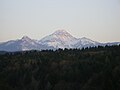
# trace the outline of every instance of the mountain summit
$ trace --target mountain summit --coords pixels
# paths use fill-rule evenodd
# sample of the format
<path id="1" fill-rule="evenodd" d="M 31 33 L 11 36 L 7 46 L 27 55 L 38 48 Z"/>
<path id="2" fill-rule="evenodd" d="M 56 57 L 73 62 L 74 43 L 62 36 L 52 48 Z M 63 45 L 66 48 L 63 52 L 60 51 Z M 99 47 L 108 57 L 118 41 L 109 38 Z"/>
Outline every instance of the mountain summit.
<path id="1" fill-rule="evenodd" d="M 24 36 L 20 39 L 25 40 L 31 40 L 28 36 Z"/>
<path id="2" fill-rule="evenodd" d="M 53 33 L 55 35 L 67 35 L 71 36 L 67 31 L 63 30 L 58 30 Z"/>
<path id="3" fill-rule="evenodd" d="M 70 46 L 78 40 L 67 32 L 68 31 L 62 30 L 58 30 L 56 31 L 50 35 L 45 37 L 39 41 L 40 43 L 44 45 L 53 46 L 55 48 L 72 48 L 72 46 Z"/>
<path id="4" fill-rule="evenodd" d="M 6 42 L 0 43 L 0 51 L 18 51 L 33 50 L 41 50 L 52 49 L 54 50 L 60 48 L 64 49 L 65 48 L 79 48 L 92 47 L 100 45 L 100 46 L 111 45 L 119 45 L 120 43 L 120 42 L 108 43 L 100 43 L 87 38 L 86 37 L 80 38 L 73 37 L 71 34 L 64 30 L 58 30 L 53 33 L 39 40 L 35 40 L 30 38 L 27 36 L 23 36 L 21 39 L 13 40 Z"/>

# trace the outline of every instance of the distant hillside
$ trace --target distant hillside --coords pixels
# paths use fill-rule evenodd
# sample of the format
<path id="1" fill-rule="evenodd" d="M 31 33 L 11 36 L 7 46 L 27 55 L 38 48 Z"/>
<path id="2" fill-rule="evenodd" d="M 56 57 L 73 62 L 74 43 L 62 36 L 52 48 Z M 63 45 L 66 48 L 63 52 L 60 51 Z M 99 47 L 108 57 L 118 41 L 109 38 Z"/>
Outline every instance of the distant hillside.
<path id="1" fill-rule="evenodd" d="M 120 45 L 118 46 L 107 46 L 103 47 L 101 46 L 82 49 L 63 49 L 65 50 L 59 49 L 55 51 L 51 50 L 36 51 L 36 50 L 29 51 L 15 52 L 16 53 L 11 52 L 1 55 L 0 56 L 0 90 L 120 90 Z"/>

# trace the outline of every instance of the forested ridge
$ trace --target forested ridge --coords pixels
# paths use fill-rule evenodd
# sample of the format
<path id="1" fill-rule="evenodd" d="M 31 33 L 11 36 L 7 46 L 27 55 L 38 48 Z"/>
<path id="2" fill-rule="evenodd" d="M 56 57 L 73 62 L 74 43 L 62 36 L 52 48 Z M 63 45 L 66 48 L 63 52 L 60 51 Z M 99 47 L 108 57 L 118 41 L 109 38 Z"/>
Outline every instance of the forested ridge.
<path id="1" fill-rule="evenodd" d="M 15 52 L 8 52 L 0 55 L 0 90 L 120 90 L 120 45 L 118 46 L 107 46 L 103 47 L 101 46 L 82 49 L 63 49 L 65 50 L 59 49 L 55 51 L 51 50 L 36 51 L 36 50 L 31 51 Z"/>

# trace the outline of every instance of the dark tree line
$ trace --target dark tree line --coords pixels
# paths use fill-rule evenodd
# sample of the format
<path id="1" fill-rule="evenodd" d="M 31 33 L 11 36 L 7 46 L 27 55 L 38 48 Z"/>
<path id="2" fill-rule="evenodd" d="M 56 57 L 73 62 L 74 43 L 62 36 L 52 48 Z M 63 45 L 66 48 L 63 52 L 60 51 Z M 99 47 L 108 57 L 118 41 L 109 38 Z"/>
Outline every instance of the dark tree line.
<path id="1" fill-rule="evenodd" d="M 97 46 L 99 47 L 94 47 L 79 49 L 63 49 L 65 50 L 59 49 L 55 51 L 51 50 L 35 51 L 37 50 L 30 51 L 5 53 L 0 55 L 0 90 L 120 90 L 120 46 L 107 46 L 103 47 L 101 46 Z"/>

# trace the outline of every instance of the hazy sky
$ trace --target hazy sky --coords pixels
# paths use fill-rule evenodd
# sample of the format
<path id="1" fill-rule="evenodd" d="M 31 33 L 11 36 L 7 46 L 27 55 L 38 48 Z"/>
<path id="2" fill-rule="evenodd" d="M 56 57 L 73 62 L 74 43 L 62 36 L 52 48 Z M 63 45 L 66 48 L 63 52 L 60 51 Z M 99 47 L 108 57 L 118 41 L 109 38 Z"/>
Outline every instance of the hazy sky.
<path id="1" fill-rule="evenodd" d="M 59 29 L 64 29 L 76 37 L 87 37 L 94 40 L 102 42 L 119 41 L 120 41 L 120 0 L 0 0 L 0 42 L 9 40 L 13 39 L 17 39 L 20 38 L 25 35 L 29 36 L 31 38 L 36 39 L 40 39 L 47 35 L 48 35 Z"/>

